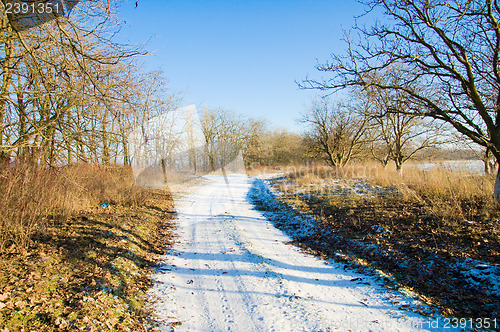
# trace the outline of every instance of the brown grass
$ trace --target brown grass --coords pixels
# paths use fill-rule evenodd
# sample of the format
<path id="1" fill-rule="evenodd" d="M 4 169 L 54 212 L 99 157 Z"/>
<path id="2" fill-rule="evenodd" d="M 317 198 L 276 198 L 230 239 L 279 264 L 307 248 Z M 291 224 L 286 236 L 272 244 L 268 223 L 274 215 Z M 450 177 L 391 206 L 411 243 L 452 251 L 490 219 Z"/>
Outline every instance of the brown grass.
<path id="1" fill-rule="evenodd" d="M 333 179 L 362 179 L 374 185 L 396 189 L 402 195 L 398 198 L 408 202 L 421 203 L 432 209 L 433 214 L 443 220 L 468 221 L 500 218 L 499 206 L 493 198 L 493 190 L 495 179 L 495 175 L 482 175 L 461 171 L 452 171 L 439 167 L 427 171 L 412 167 L 405 167 L 402 175 L 398 174 L 395 169 L 389 166 L 385 168 L 375 163 L 356 164 L 341 168 L 334 168 L 323 166 L 293 168 L 287 177 L 294 182 L 294 187 L 297 188 L 320 183 L 324 180 Z"/>
<path id="2" fill-rule="evenodd" d="M 343 170 L 337 170 L 327 167 L 304 169 L 274 183 L 284 193 L 280 198 L 299 210 L 316 215 L 321 222 L 318 233 L 310 238 L 299 239 L 300 245 L 334 258 L 338 251 L 366 260 L 373 266 L 395 276 L 399 283 L 425 296 L 429 302 L 438 305 L 445 313 L 469 316 L 488 315 L 498 311 L 498 298 L 460 278 L 450 266 L 459 260 L 472 259 L 495 265 L 500 264 L 500 209 L 493 197 L 494 176 L 449 171 L 441 168 L 428 171 L 407 167 L 402 177 L 391 169 L 384 169 L 375 165 L 357 165 Z"/>
<path id="3" fill-rule="evenodd" d="M 128 207 L 115 205 L 105 208 L 100 208 L 74 215 L 61 224 L 47 226 L 43 234 L 38 234 L 23 253 L 7 253 L 0 256 L 0 326 L 11 331 L 70 331 L 74 330 L 97 331 L 144 331 L 155 322 L 148 304 L 147 290 L 152 286 L 151 275 L 160 256 L 172 242 L 170 219 L 173 205 L 166 190 L 149 191 L 141 207 Z"/>
<path id="4" fill-rule="evenodd" d="M 172 243 L 172 222 L 173 202 L 168 190 L 145 190 L 136 186 L 130 168 L 117 166 L 77 165 L 52 169 L 24 164 L 5 166 L 0 172 L 0 327 L 10 331 L 57 331 L 78 330 L 101 331 L 143 331 L 154 324 L 151 311 L 148 307 L 147 291 L 152 285 L 151 275 L 159 258 Z"/>
<path id="5" fill-rule="evenodd" d="M 494 175 L 485 175 L 473 174 L 463 171 L 451 171 L 440 167 L 427 171 L 407 166 L 402 176 L 398 174 L 393 170 L 389 169 L 376 171 L 368 178 L 370 182 L 385 187 L 396 187 L 406 200 L 423 202 L 432 209 L 432 214 L 443 220 L 468 221 L 494 219 L 499 217 L 499 207 L 493 197 L 493 190 L 495 179 Z"/>
<path id="6" fill-rule="evenodd" d="M 136 186 L 129 168 L 117 166 L 106 167 L 97 165 L 75 165 L 62 168 L 48 168 L 25 163 L 0 166 L 0 254 L 8 250 L 22 250 L 28 246 L 34 234 L 44 231 L 48 225 L 66 220 L 70 215 L 105 203 L 114 205 L 133 206 L 138 204 L 144 197 L 144 190 Z"/>

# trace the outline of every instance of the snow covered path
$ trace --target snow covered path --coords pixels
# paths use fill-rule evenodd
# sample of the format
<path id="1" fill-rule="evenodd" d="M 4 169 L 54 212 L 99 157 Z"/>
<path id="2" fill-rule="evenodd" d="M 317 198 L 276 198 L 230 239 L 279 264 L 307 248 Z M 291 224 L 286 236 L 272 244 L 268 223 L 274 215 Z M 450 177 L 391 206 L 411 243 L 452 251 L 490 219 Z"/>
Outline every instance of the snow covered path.
<path id="1" fill-rule="evenodd" d="M 227 184 L 223 176 L 209 176 L 209 181 L 182 199 L 176 207 L 178 212 L 178 240 L 173 250 L 168 253 L 165 263 L 154 277 L 157 282 L 151 292 L 160 299 L 153 305 L 165 331 L 325 331 L 331 330 L 374 331 L 406 331 L 427 330 L 445 322 L 432 320 L 397 308 L 409 304 L 414 305 L 413 300 L 395 292 L 390 292 L 372 277 L 344 270 L 342 264 L 322 260 L 304 253 L 300 249 L 285 243 L 291 240 L 254 209 L 247 196 L 252 180 L 245 175 L 229 175 Z"/>

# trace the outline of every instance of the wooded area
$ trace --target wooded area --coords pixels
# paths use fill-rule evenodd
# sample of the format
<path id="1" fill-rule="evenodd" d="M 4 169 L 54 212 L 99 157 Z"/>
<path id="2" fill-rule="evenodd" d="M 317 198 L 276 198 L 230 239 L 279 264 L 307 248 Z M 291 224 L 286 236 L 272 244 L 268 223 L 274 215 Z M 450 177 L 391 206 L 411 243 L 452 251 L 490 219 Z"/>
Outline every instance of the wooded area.
<path id="1" fill-rule="evenodd" d="M 141 46 L 120 44 L 114 40 L 120 26 L 109 13 L 117 3 L 106 1 L 83 2 L 73 9 L 70 17 L 59 17 L 55 20 L 32 28 L 27 31 L 16 31 L 2 9 L 1 31 L 2 77 L 0 107 L 0 154 L 3 160 L 28 160 L 34 163 L 52 166 L 82 162 L 97 162 L 106 164 L 128 161 L 127 135 L 132 127 L 139 126 L 147 119 L 174 105 L 174 98 L 165 93 L 166 84 L 161 72 L 143 73 L 140 68 L 139 57 L 147 53 Z"/>

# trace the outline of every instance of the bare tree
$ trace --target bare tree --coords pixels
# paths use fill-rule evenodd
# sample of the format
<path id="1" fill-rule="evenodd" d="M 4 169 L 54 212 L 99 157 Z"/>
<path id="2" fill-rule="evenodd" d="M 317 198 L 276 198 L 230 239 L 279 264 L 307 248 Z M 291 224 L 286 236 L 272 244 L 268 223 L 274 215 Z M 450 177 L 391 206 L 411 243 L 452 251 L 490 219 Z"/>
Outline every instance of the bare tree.
<path id="1" fill-rule="evenodd" d="M 379 88 L 401 92 L 413 105 L 412 110 L 404 110 L 405 113 L 422 115 L 447 122 L 456 130 L 474 142 L 488 149 L 495 156 L 496 160 L 500 160 L 500 18 L 500 5 L 496 0 L 450 1 L 439 2 L 428 0 L 366 0 L 369 12 L 383 12 L 386 16 L 383 23 L 378 22 L 369 29 L 355 27 L 361 38 L 356 43 L 347 38 L 347 56 L 334 55 L 331 62 L 318 66 L 319 70 L 333 74 L 331 78 L 324 81 L 306 80 L 304 87 L 323 89 L 337 89 L 355 85 L 367 86 L 371 85 Z M 401 76 L 402 80 L 398 85 L 366 81 L 368 74 L 394 64 L 401 66 L 402 70 Z M 495 198 L 500 203 L 500 171 L 495 186 Z M 418 81 L 418 85 L 405 84 Z"/>
<path id="2" fill-rule="evenodd" d="M 0 32 L 2 38 L 0 42 L 0 51 L 2 63 L 0 101 L 0 155 L 4 158 L 23 155 L 45 164 L 52 165 L 63 160 L 71 162 L 74 155 L 77 159 L 109 162 L 113 154 L 116 158 L 116 114 L 115 101 L 119 99 L 116 88 L 123 85 L 123 75 L 116 74 L 119 65 L 126 62 L 130 65 L 130 59 L 142 53 L 132 46 L 126 46 L 113 42 L 113 36 L 119 27 L 109 16 L 109 9 L 113 1 L 101 1 L 83 2 L 72 11 L 71 17 L 59 17 L 52 21 L 24 31 L 18 31 L 16 25 L 9 21 L 5 8 L 2 4 L 0 10 L 2 17 Z"/>
<path id="3" fill-rule="evenodd" d="M 270 133 L 266 122 L 262 120 L 248 119 L 244 125 L 245 135 L 243 143 L 243 153 L 244 161 L 246 166 L 251 166 L 255 164 L 263 165 L 268 164 L 270 158 L 271 152 Z"/>
<path id="4" fill-rule="evenodd" d="M 205 107 L 201 115 L 200 120 L 202 129 L 205 139 L 206 154 L 208 158 L 208 166 L 212 172 L 219 168 L 223 168 L 228 163 L 233 160 L 243 147 L 245 138 L 244 131 L 244 125 L 242 119 L 237 115 L 229 111 L 221 109 L 216 110 Z"/>
<path id="5" fill-rule="evenodd" d="M 311 143 L 310 150 L 315 156 L 320 156 L 326 160 L 330 165 L 340 167 L 344 166 L 354 157 L 362 151 L 362 146 L 365 142 L 364 137 L 368 127 L 368 117 L 353 112 L 346 107 L 339 104 L 333 108 L 327 100 L 323 100 L 319 103 L 315 103 L 302 117 L 302 122 L 309 126 L 309 131 L 307 135 Z"/>
<path id="6" fill-rule="evenodd" d="M 265 122 L 253 119 L 247 119 L 245 126 L 245 131 L 243 148 L 245 164 L 249 166 L 257 164 L 260 165 L 284 165 L 302 163 L 306 154 L 306 149 L 303 138 L 297 134 L 289 131 L 283 128 L 279 128 L 274 130 L 267 128 Z"/>
<path id="7" fill-rule="evenodd" d="M 385 167 L 389 160 L 394 160 L 398 173 L 402 174 L 402 165 L 423 150 L 439 145 L 442 141 L 443 133 L 436 127 L 434 123 L 417 114 L 408 113 L 412 106 L 402 91 L 383 89 L 371 84 L 358 93 L 361 99 L 366 99 L 365 103 L 373 105 L 366 108 L 366 112 L 372 123 L 371 129 L 374 134 L 371 144 L 372 155 Z M 394 85 L 399 85 L 400 77 L 400 69 L 392 67 L 386 70 L 380 75 L 374 72 L 369 81 L 377 84 Z"/>
<path id="8" fill-rule="evenodd" d="M 270 138 L 271 150 L 272 152 L 270 162 L 272 164 L 278 165 L 297 164 L 303 162 L 307 153 L 307 149 L 304 143 L 304 139 L 297 134 L 284 129 L 276 129 L 271 133 Z"/>

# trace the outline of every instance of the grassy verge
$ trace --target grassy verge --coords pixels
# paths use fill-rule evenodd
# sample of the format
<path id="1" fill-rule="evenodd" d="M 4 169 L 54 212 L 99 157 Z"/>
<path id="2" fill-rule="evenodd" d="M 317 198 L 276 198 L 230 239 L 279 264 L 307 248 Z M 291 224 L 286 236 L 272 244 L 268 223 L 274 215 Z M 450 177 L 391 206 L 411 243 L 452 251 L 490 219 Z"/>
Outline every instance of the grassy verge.
<path id="1" fill-rule="evenodd" d="M 42 187 L 26 186 L 16 199 L 21 202 L 20 195 L 42 197 L 36 202 L 23 201 L 33 214 L 28 223 L 21 219 L 4 221 L 3 225 L 16 225 L 17 229 L 4 238 L 0 261 L 0 330 L 7 331 L 57 331 L 74 330 L 97 331 L 144 331 L 149 324 L 146 292 L 152 282 L 147 276 L 152 273 L 158 257 L 170 243 L 170 222 L 173 206 L 167 191 L 144 191 L 134 186 L 129 169 L 82 166 L 57 171 L 57 177 L 49 173 L 54 170 L 28 170 L 36 173 L 40 181 L 35 183 L 40 186 L 45 178 L 52 186 L 52 190 L 63 189 L 51 194 Z M 13 198 L 4 196 L 2 201 L 11 218 L 15 215 Z M 12 175 L 13 169 L 3 172 Z M 2 184 L 14 188 L 13 184 Z"/>
<path id="2" fill-rule="evenodd" d="M 292 173 L 287 177 L 274 181 L 274 186 L 281 194 L 280 199 L 296 209 L 313 214 L 319 221 L 318 232 L 310 237 L 295 240 L 299 245 L 331 257 L 339 252 L 364 260 L 370 265 L 391 275 L 402 285 L 418 293 L 428 302 L 441 307 L 444 313 L 469 317 L 498 317 L 500 310 L 500 298 L 497 285 L 491 283 L 500 281 L 500 212 L 492 198 L 493 178 L 488 176 L 472 176 L 468 174 L 439 170 L 428 172 L 407 169 L 403 177 L 389 171 L 374 172 L 362 179 L 358 178 L 357 171 L 340 173 L 330 169 L 310 169 Z"/>

